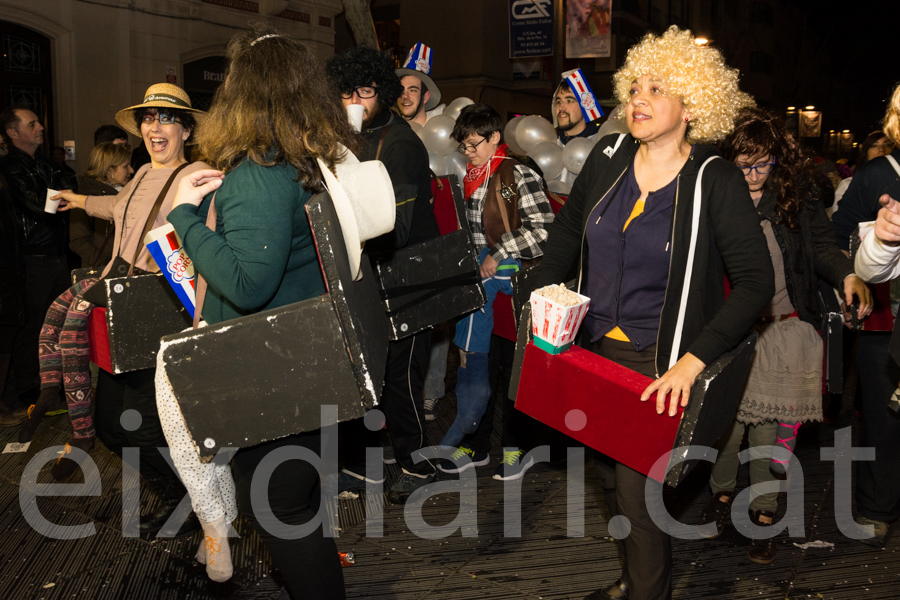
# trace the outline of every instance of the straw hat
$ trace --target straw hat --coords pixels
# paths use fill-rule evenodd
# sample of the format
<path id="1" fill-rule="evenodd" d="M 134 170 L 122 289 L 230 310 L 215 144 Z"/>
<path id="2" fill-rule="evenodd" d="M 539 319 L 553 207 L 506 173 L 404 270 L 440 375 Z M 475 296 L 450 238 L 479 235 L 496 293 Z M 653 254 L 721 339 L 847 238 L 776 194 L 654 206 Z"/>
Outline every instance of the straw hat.
<path id="1" fill-rule="evenodd" d="M 197 113 L 196 118 L 199 123 L 200 115 L 205 115 L 204 111 L 192 108 L 190 98 L 186 92 L 179 86 L 167 83 L 159 83 L 149 87 L 145 93 L 143 103 L 120 110 L 116 114 L 116 120 L 120 126 L 130 133 L 138 137 L 142 136 L 140 129 L 136 124 L 132 113 L 139 109 L 148 107 L 159 108 L 173 108 Z"/>
<path id="2" fill-rule="evenodd" d="M 368 240 L 373 239 L 394 229 L 396 213 L 396 203 L 392 182 L 382 162 L 375 160 L 360 162 L 352 152 L 345 148 L 345 154 L 342 162 L 336 164 L 337 178 L 328 168 L 321 158 L 317 158 L 325 185 L 331 197 L 337 215 L 348 254 L 350 269 L 354 280 L 361 278 L 360 265 L 363 243 Z"/>

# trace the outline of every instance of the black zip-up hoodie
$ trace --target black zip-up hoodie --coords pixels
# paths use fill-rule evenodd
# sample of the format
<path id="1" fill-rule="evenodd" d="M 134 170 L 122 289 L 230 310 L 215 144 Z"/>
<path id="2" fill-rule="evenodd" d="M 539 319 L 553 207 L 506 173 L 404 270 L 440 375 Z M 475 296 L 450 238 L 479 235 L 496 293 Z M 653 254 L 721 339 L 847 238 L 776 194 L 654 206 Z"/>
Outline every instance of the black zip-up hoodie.
<path id="1" fill-rule="evenodd" d="M 709 158 L 720 154 L 712 145 L 698 145 L 679 174 L 674 208 L 669 276 L 657 339 L 656 376 L 668 371 L 679 314 L 684 313 L 678 358 L 688 351 L 708 365 L 740 342 L 774 294 L 774 275 L 765 238 L 744 177 L 736 166 L 722 159 L 710 160 L 703 173 L 701 203 L 691 281 L 686 302 L 682 307 L 682 295 L 691 243 L 694 194 L 700 167 Z M 541 286 L 563 281 L 575 261 L 586 256 L 584 234 L 587 219 L 594 207 L 634 161 L 640 143 L 627 133 L 614 152 L 619 135 L 607 136 L 598 141 L 573 186 L 571 194 L 549 230 L 549 239 L 535 284 Z M 728 298 L 724 299 L 724 278 L 726 271 L 733 288 Z M 585 261 L 581 260 L 578 281 L 587 273 Z"/>

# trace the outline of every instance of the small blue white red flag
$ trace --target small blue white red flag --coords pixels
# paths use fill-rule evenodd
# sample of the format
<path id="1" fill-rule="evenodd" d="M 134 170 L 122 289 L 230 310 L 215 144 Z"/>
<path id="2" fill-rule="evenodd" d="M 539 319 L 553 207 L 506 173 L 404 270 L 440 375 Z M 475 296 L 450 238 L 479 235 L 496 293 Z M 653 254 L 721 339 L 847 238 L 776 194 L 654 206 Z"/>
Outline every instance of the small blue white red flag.
<path id="1" fill-rule="evenodd" d="M 573 93 L 578 99 L 586 124 L 601 117 L 605 114 L 596 99 L 581 69 L 575 69 L 570 71 L 563 73 L 563 77 L 568 83 Z"/>
<path id="2" fill-rule="evenodd" d="M 432 49 L 419 41 L 412 48 L 409 53 L 405 62 L 400 68 L 415 70 L 429 76 L 432 68 Z"/>
<path id="3" fill-rule="evenodd" d="M 170 223 L 152 230 L 145 236 L 144 242 L 152 256 L 159 266 L 161 271 L 184 305 L 192 318 L 195 311 L 195 273 L 192 262 L 183 249 L 181 240 Z"/>

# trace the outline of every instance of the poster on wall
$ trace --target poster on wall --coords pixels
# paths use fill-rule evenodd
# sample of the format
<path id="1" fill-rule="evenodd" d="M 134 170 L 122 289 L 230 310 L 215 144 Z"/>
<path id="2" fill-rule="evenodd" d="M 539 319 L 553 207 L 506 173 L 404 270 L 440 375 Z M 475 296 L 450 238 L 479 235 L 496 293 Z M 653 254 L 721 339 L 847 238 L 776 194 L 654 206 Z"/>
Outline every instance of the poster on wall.
<path id="1" fill-rule="evenodd" d="M 553 52 L 554 10 L 554 2 L 564 0 L 509 0 L 509 24 L 510 58 L 538 57 L 551 56 Z"/>
<path id="2" fill-rule="evenodd" d="M 804 110 L 800 112 L 799 127 L 799 133 L 800 137 L 813 138 L 820 137 L 821 133 L 821 127 L 822 115 L 821 111 Z"/>
<path id="3" fill-rule="evenodd" d="M 611 13 L 611 0 L 566 0 L 566 58 L 606 58 L 610 57 L 611 41 L 610 29 Z"/>

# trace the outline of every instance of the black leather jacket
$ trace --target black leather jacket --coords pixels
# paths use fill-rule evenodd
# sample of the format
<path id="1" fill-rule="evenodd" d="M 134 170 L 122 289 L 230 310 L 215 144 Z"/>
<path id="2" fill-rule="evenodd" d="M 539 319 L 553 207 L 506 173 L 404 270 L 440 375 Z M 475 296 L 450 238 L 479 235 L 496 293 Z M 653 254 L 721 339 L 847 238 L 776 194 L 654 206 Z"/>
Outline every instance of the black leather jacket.
<path id="1" fill-rule="evenodd" d="M 7 155 L 0 159 L 0 173 L 5 177 L 12 200 L 16 217 L 17 231 L 23 254 L 64 254 L 68 241 L 68 216 L 64 213 L 51 214 L 44 211 L 47 189 L 75 189 L 76 183 L 67 176 L 58 162 L 45 155 L 37 153 L 32 157 L 25 152 L 15 147 L 10 147 Z"/>
<path id="2" fill-rule="evenodd" d="M 0 326 L 21 326 L 24 322 L 24 305 L 22 297 L 24 286 L 24 271 L 19 249 L 18 237 L 16 233 L 16 216 L 12 205 L 12 201 L 5 179 L 0 174 Z"/>

